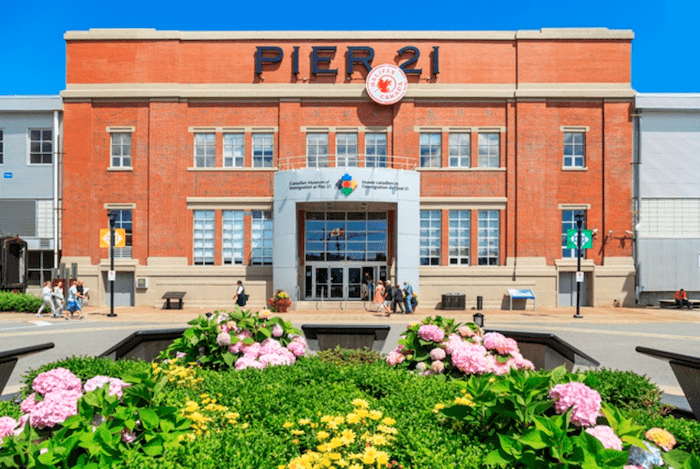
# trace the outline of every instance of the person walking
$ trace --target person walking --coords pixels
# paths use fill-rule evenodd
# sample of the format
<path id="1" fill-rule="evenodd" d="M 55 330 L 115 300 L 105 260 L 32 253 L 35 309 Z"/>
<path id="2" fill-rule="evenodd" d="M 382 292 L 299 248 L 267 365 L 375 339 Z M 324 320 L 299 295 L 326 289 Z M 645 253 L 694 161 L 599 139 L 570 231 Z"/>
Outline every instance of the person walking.
<path id="1" fill-rule="evenodd" d="M 42 293 L 42 298 L 43 302 L 36 315 L 37 317 L 41 317 L 41 314 L 47 306 L 49 307 L 53 317 L 57 316 L 56 315 L 56 309 L 53 300 L 53 292 L 51 288 L 51 281 L 46 281 L 43 288 Z"/>
<path id="2" fill-rule="evenodd" d="M 245 294 L 245 290 L 241 280 L 237 280 L 237 287 L 235 295 L 232 297 L 236 305 L 242 307 L 246 305 L 249 296 Z"/>
<path id="3" fill-rule="evenodd" d="M 382 280 L 378 280 L 376 288 L 374 294 L 374 300 L 372 304 L 376 311 L 377 312 L 388 312 L 384 306 L 384 302 L 386 294 Z"/>
<path id="4" fill-rule="evenodd" d="M 413 312 L 412 302 L 413 294 L 413 289 L 409 282 L 405 281 L 403 285 L 404 295 L 405 293 L 404 301 L 406 314 L 412 314 Z"/>
<path id="5" fill-rule="evenodd" d="M 78 300 L 84 296 L 78 292 L 77 285 L 77 281 L 73 280 L 70 287 L 67 301 L 66 320 L 71 320 L 74 313 L 78 313 L 78 319 L 81 320 L 84 318 L 80 304 Z"/>
<path id="6" fill-rule="evenodd" d="M 401 315 L 405 313 L 403 305 L 403 293 L 401 289 L 398 284 L 395 286 L 391 286 L 390 282 L 386 281 L 389 286 L 387 286 L 388 295 L 388 299 L 390 299 L 390 312 L 386 316 L 397 313 L 397 307 L 401 311 Z"/>
<path id="7" fill-rule="evenodd" d="M 367 285 L 368 293 L 370 302 L 373 301 L 374 292 L 373 285 L 372 277 L 370 276 L 369 272 L 365 272 L 365 276 L 364 281 Z"/>
<path id="8" fill-rule="evenodd" d="M 59 280 L 53 290 L 53 296 L 55 304 L 55 310 L 54 317 L 60 317 L 65 305 L 65 300 L 63 286 L 64 285 L 62 280 Z"/>

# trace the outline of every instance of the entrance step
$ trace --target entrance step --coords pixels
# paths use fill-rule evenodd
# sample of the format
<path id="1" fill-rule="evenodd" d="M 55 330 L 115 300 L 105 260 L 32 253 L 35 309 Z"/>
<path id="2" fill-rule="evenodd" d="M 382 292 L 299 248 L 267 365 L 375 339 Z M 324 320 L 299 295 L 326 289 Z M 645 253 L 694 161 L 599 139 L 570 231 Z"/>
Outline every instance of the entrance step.
<path id="1" fill-rule="evenodd" d="M 331 300 L 325 301 L 298 301 L 294 303 L 294 310 L 339 310 L 360 311 L 370 307 L 370 303 L 363 301 L 350 300 L 346 301 Z"/>

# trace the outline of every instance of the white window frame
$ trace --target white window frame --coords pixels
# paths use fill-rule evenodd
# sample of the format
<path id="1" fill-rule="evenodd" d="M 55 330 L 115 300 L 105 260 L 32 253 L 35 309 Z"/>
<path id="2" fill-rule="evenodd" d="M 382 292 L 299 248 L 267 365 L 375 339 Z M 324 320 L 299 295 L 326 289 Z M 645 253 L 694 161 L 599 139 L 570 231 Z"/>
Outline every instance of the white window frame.
<path id="1" fill-rule="evenodd" d="M 492 132 L 478 132 L 478 167 L 487 168 L 499 168 L 500 164 L 500 158 L 501 136 L 500 132 Z M 496 136 L 496 144 L 490 141 L 492 136 Z"/>
<path id="2" fill-rule="evenodd" d="M 448 151 L 449 155 L 449 167 L 469 168 L 471 161 L 471 132 L 449 132 L 449 147 Z"/>
<path id="3" fill-rule="evenodd" d="M 419 138 L 420 156 L 420 168 L 437 168 L 441 167 L 442 132 L 421 132 Z M 432 141 L 437 137 L 437 142 Z"/>
<path id="4" fill-rule="evenodd" d="M 420 266 L 433 266 L 440 265 L 441 261 L 441 210 L 420 210 Z"/>
<path id="5" fill-rule="evenodd" d="M 193 265 L 215 265 L 215 210 L 193 210 Z M 198 247 L 198 240 L 200 244 Z"/>
<path id="6" fill-rule="evenodd" d="M 212 168 L 216 166 L 216 132 L 196 132 L 194 136 L 193 157 L 194 155 L 194 167 L 199 168 Z M 213 141 L 209 141 L 211 136 L 213 136 Z M 201 150 L 202 155 L 198 155 L 199 150 Z M 202 164 L 197 164 L 201 160 Z M 213 154 L 208 155 L 209 151 Z M 198 142 L 201 137 L 202 141 Z"/>
<path id="7" fill-rule="evenodd" d="M 4 129 L 0 127 L 0 165 L 1 167 L 4 163 Z"/>
<path id="8" fill-rule="evenodd" d="M 563 133 L 563 157 L 562 168 L 571 168 L 582 169 L 586 167 L 586 135 L 585 131 L 579 130 L 565 130 Z M 581 140 L 580 142 L 574 142 L 573 140 L 576 136 L 580 136 Z M 575 151 L 580 148 L 580 154 Z M 567 137 L 571 140 L 567 144 Z M 567 150 L 570 150 L 570 154 L 567 155 Z M 580 160 L 580 164 L 578 164 L 578 160 Z M 569 160 L 567 165 L 567 159 Z"/>
<path id="9" fill-rule="evenodd" d="M 358 167 L 358 132 L 336 132 L 336 167 Z"/>
<path id="10" fill-rule="evenodd" d="M 273 226 L 272 211 L 258 210 L 253 210 L 251 224 L 251 265 L 272 265 L 273 259 Z"/>
<path id="11" fill-rule="evenodd" d="M 272 168 L 274 159 L 274 133 L 264 132 L 257 132 L 252 134 L 252 167 Z M 255 155 L 257 151 L 259 154 Z"/>
<path id="12" fill-rule="evenodd" d="M 388 155 L 387 132 L 365 132 L 365 167 L 387 167 Z M 383 136 L 383 143 L 380 141 Z"/>
<path id="13" fill-rule="evenodd" d="M 244 260 L 244 210 L 222 210 L 222 263 L 225 265 L 242 265 Z"/>
<path id="14" fill-rule="evenodd" d="M 470 226 L 471 210 L 449 210 L 449 233 L 448 240 L 449 248 L 448 252 L 449 260 L 448 258 L 449 265 L 470 265 Z"/>
<path id="15" fill-rule="evenodd" d="M 133 152 L 133 145 L 132 132 L 128 131 L 110 132 L 110 168 L 131 168 L 133 164 L 132 156 Z M 116 143 L 121 152 L 117 155 L 114 154 L 115 148 L 115 136 L 122 138 L 128 135 L 128 145 L 126 145 L 122 142 Z M 128 147 L 128 155 L 125 156 L 124 149 Z M 126 159 L 128 159 L 128 164 L 124 164 Z M 118 163 L 120 164 L 115 164 L 115 158 Z"/>
<path id="16" fill-rule="evenodd" d="M 308 132 L 306 135 L 306 145 L 307 167 L 328 167 L 328 132 Z M 325 152 L 322 151 L 323 145 L 323 137 L 325 137 Z"/>
<path id="17" fill-rule="evenodd" d="M 582 229 L 586 229 L 587 221 L 587 209 L 562 209 L 561 213 L 562 227 L 562 259 L 577 259 L 577 248 L 568 248 L 567 243 L 566 234 L 569 229 L 577 229 L 576 219 L 575 217 L 578 212 L 583 213 L 584 216 L 582 222 Z M 586 249 L 582 249 L 581 258 L 586 258 Z"/>
<path id="18" fill-rule="evenodd" d="M 42 166 L 47 165 L 51 165 L 53 162 L 53 129 L 39 128 L 37 129 L 28 129 L 27 138 L 28 142 L 27 149 L 28 153 L 27 158 L 28 165 Z M 49 153 L 49 161 L 44 163 L 44 161 L 37 163 L 32 162 L 32 155 L 35 154 L 41 155 L 42 161 L 47 153 L 43 149 L 44 143 L 49 143 L 51 146 Z M 32 143 L 37 142 L 36 140 L 32 140 L 32 132 L 36 132 L 40 132 L 41 139 L 38 142 L 41 148 L 41 151 L 37 153 L 32 152 Z M 48 141 L 44 140 L 44 132 L 50 132 L 51 137 Z"/>
<path id="19" fill-rule="evenodd" d="M 119 209 L 110 209 L 111 212 L 119 214 L 115 219 L 115 229 L 124 229 L 126 234 L 126 238 L 125 240 L 126 246 L 123 248 L 114 249 L 115 255 L 115 259 L 121 258 L 122 259 L 132 259 L 133 237 L 133 209 Z M 124 212 L 129 212 L 130 216 L 130 220 L 126 221 L 124 219 Z"/>
<path id="20" fill-rule="evenodd" d="M 500 211 L 496 210 L 479 210 L 478 215 L 478 265 L 499 265 L 500 259 Z"/>
<path id="21" fill-rule="evenodd" d="M 227 132 L 223 134 L 223 167 L 234 168 L 239 168 L 244 167 L 245 143 L 245 133 L 240 133 Z"/>

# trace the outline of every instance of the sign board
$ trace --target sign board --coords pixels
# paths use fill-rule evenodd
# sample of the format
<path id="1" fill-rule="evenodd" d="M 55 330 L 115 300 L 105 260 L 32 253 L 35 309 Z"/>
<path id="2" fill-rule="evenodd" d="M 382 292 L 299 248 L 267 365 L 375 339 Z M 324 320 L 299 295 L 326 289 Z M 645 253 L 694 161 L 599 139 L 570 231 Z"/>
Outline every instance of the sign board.
<path id="1" fill-rule="evenodd" d="M 588 249 L 592 248 L 593 235 L 591 230 L 582 229 L 581 232 L 581 249 Z M 569 229 L 566 236 L 567 242 L 567 248 L 574 249 L 578 247 L 578 229 Z"/>
<path id="2" fill-rule="evenodd" d="M 109 270 L 108 273 L 108 281 L 115 281 L 116 279 L 116 271 L 112 270 Z"/>
<path id="3" fill-rule="evenodd" d="M 406 93 L 408 82 L 406 75 L 402 69 L 395 65 L 391 64 L 382 64 L 372 69 L 369 73 L 366 80 L 366 90 L 371 99 L 379 104 L 388 105 L 393 104 L 401 100 Z"/>
<path id="4" fill-rule="evenodd" d="M 584 282 L 584 272 L 577 271 L 576 274 L 576 282 L 580 283 Z"/>
<path id="5" fill-rule="evenodd" d="M 509 296 L 513 299 L 535 299 L 534 292 L 530 289 L 508 289 Z"/>
<path id="6" fill-rule="evenodd" d="M 114 242 L 114 248 L 122 248 L 126 247 L 126 236 L 125 229 L 115 229 Z M 100 248 L 110 248 L 110 229 L 100 229 Z"/>
<path id="7" fill-rule="evenodd" d="M 4 178 L 9 179 L 13 178 L 13 172 L 11 172 L 7 171 L 9 172 L 4 172 Z"/>

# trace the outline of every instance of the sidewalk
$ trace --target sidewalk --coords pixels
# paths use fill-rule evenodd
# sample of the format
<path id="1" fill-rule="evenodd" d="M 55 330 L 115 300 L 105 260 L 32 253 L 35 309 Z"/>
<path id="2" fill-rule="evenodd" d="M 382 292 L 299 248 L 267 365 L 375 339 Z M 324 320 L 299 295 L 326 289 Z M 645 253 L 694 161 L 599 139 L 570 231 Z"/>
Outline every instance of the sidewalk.
<path id="1" fill-rule="evenodd" d="M 529 310 L 482 310 L 485 326 L 502 323 L 545 323 L 568 324 L 593 323 L 599 324 L 632 323 L 700 323 L 700 310 L 645 308 L 615 308 L 607 306 L 579 308 L 583 318 L 573 318 L 576 308 L 539 308 L 535 311 Z M 302 310 L 285 313 L 272 313 L 295 323 L 306 323 L 397 324 L 437 315 L 453 318 L 459 322 L 467 322 L 472 320 L 473 315 L 480 311 L 472 310 L 460 311 L 419 308 L 415 315 L 404 315 L 398 314 L 387 317 L 378 313 L 354 309 L 318 310 Z M 109 317 L 110 308 L 105 306 L 86 306 L 83 311 L 86 316 L 85 321 L 97 320 L 122 323 L 131 322 L 162 324 L 184 324 L 202 314 L 216 311 L 218 308 L 185 308 L 181 310 L 165 310 L 153 307 L 114 307 L 115 317 Z M 0 313 L 0 321 L 23 321 L 28 322 L 38 320 L 52 322 L 66 321 L 62 318 L 53 318 L 46 314 L 39 318 L 29 313 Z M 232 310 L 233 306 L 221 306 L 220 310 Z"/>

